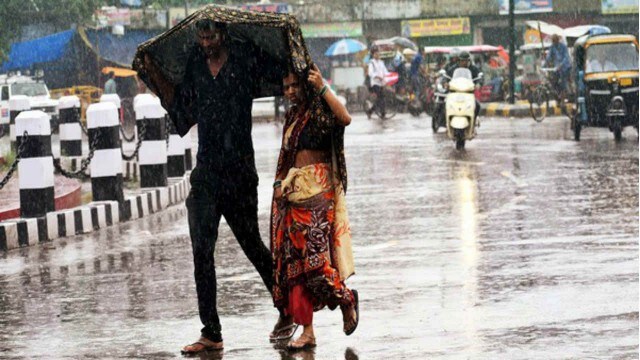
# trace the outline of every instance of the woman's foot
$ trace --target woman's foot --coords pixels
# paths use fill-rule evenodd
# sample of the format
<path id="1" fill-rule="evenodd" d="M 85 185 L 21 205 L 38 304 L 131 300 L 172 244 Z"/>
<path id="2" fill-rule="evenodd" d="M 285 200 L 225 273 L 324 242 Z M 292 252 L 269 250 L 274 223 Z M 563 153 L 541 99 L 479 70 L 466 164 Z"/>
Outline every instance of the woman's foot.
<path id="1" fill-rule="evenodd" d="M 186 346 L 182 348 L 181 353 L 184 355 L 196 354 L 201 352 L 213 350 L 223 350 L 223 341 L 215 342 L 206 338 L 201 336 L 198 341 L 192 344 Z"/>
<path id="2" fill-rule="evenodd" d="M 312 348 L 316 346 L 316 341 L 315 336 L 311 333 L 303 332 L 298 339 L 293 340 L 288 343 L 287 348 L 290 350 L 300 350 Z"/>
<path id="3" fill-rule="evenodd" d="M 298 325 L 293 322 L 293 316 L 286 316 L 284 317 L 280 316 L 272 331 L 269 336 L 270 341 L 288 340 L 294 335 L 298 327 Z"/>
<path id="4" fill-rule="evenodd" d="M 357 290 L 352 290 L 353 300 L 351 304 L 346 306 L 341 306 L 343 317 L 343 330 L 346 335 L 350 335 L 354 332 L 358 325 L 359 321 L 359 303 L 358 294 Z"/>

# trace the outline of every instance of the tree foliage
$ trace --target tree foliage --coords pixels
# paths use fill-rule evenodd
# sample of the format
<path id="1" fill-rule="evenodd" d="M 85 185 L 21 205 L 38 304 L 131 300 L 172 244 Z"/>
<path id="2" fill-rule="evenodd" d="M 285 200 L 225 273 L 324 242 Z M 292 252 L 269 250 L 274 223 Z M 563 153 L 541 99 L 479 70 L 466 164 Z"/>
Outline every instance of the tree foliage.
<path id="1" fill-rule="evenodd" d="M 73 25 L 85 24 L 91 21 L 91 17 L 98 8 L 104 4 L 104 0 L 2 0 L 0 3 L 0 60 L 5 59 L 11 44 L 19 39 L 21 35 L 21 30 L 24 26 L 41 24 L 45 24 L 59 31 L 68 29 Z"/>

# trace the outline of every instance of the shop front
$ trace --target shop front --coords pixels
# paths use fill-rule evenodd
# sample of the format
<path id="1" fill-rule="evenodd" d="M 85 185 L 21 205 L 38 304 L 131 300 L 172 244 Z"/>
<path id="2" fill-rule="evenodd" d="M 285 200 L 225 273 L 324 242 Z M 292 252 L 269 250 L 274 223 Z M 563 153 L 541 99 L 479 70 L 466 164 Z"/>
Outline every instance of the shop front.
<path id="1" fill-rule="evenodd" d="M 401 32 L 404 37 L 412 38 L 420 47 L 429 46 L 461 46 L 473 44 L 473 36 L 471 20 L 469 17 L 458 17 L 456 18 L 444 18 L 428 19 L 406 20 L 401 22 Z"/>

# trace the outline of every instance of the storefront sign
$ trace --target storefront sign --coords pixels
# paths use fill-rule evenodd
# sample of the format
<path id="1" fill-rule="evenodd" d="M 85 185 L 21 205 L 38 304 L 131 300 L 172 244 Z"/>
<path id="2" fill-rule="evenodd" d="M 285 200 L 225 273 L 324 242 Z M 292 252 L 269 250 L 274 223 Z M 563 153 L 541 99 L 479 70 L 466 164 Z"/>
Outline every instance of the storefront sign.
<path id="1" fill-rule="evenodd" d="M 638 14 L 639 10 L 639 4 L 638 0 L 602 0 L 601 6 L 603 14 Z"/>
<path id="2" fill-rule="evenodd" d="M 96 11 L 95 16 L 98 26 L 102 26 L 125 25 L 130 25 L 130 10 L 126 8 L 104 7 L 101 9 Z"/>
<path id="3" fill-rule="evenodd" d="M 339 23 L 334 23 L 302 24 L 301 28 L 304 38 L 330 38 L 353 37 L 359 37 L 363 34 L 361 22 L 341 22 Z"/>
<path id="4" fill-rule="evenodd" d="M 402 35 L 406 37 L 416 37 L 439 36 L 470 34 L 470 20 L 467 16 L 460 18 L 450 18 L 414 20 L 402 21 Z"/>
<path id="5" fill-rule="evenodd" d="M 243 10 L 247 10 L 259 12 L 285 13 L 290 13 L 290 5 L 286 3 L 275 3 L 273 4 L 250 4 L 240 5 L 239 8 Z"/>
<path id="6" fill-rule="evenodd" d="M 515 0 L 514 11 L 515 14 L 526 14 L 530 13 L 551 12 L 553 11 L 552 0 Z M 502 15 L 508 15 L 509 11 L 509 0 L 499 0 L 499 13 Z"/>

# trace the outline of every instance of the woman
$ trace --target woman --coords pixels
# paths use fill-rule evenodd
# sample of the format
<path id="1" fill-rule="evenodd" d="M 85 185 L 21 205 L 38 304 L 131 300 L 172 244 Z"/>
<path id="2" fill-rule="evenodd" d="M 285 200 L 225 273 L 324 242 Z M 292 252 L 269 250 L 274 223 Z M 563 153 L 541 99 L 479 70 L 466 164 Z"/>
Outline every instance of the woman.
<path id="1" fill-rule="evenodd" d="M 273 294 L 275 306 L 293 318 L 294 323 L 303 325 L 304 330 L 300 337 L 288 343 L 290 350 L 316 346 L 312 322 L 313 312 L 327 306 L 332 310 L 339 306 L 342 310 L 345 334 L 350 335 L 357 328 L 359 313 L 357 291 L 348 289 L 343 282 L 354 273 L 349 227 L 344 200 L 347 182 L 343 148 L 344 127 L 350 124 L 351 118 L 346 109 L 326 86 L 317 66 L 313 65 L 306 82 L 291 71 L 284 80 L 284 96 L 294 104 L 287 113 L 283 134 L 283 138 L 274 185 L 274 200 L 272 204 L 271 233 L 271 249 L 274 262 L 274 281 Z"/>

